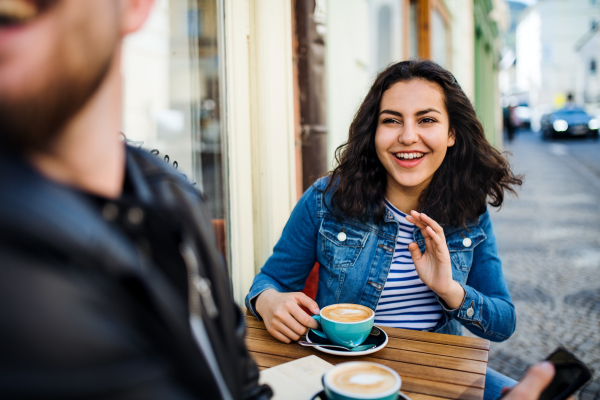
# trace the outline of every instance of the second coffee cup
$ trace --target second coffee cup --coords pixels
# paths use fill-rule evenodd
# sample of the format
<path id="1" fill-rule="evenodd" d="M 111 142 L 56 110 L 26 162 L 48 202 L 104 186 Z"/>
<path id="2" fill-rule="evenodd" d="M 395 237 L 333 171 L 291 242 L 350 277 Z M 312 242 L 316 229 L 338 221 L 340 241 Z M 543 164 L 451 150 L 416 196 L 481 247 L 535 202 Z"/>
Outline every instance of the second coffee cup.
<path id="1" fill-rule="evenodd" d="M 370 308 L 356 304 L 342 303 L 328 306 L 321 309 L 320 314 L 312 316 L 321 324 L 322 331 L 316 330 L 312 330 L 316 335 L 326 338 L 334 344 L 350 347 L 355 347 L 361 345 L 367 338 L 370 333 L 373 326 L 374 316 L 374 312 Z"/>

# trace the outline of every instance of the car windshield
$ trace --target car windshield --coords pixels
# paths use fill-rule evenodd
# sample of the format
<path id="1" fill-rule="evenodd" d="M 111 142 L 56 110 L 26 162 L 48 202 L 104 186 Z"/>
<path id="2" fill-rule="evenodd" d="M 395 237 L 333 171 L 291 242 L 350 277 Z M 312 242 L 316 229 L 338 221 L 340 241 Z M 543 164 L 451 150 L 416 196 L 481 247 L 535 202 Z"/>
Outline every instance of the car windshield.
<path id="1" fill-rule="evenodd" d="M 560 110 L 555 112 L 555 117 L 558 118 L 566 118 L 578 116 L 582 117 L 583 116 L 587 117 L 587 114 L 582 110 L 572 109 L 574 110 Z"/>

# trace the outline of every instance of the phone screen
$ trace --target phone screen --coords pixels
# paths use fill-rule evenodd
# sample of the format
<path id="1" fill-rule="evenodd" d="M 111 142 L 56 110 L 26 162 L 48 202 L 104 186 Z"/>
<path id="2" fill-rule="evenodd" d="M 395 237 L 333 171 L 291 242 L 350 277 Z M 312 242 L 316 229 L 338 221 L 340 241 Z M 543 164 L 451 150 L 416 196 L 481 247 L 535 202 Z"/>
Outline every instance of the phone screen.
<path id="1" fill-rule="evenodd" d="M 572 394 L 583 385 L 586 381 L 590 379 L 591 375 L 586 366 L 574 356 L 566 350 L 559 348 L 546 359 L 555 366 L 555 376 L 550 384 L 541 395 L 539 400 L 560 400 L 565 399 Z"/>

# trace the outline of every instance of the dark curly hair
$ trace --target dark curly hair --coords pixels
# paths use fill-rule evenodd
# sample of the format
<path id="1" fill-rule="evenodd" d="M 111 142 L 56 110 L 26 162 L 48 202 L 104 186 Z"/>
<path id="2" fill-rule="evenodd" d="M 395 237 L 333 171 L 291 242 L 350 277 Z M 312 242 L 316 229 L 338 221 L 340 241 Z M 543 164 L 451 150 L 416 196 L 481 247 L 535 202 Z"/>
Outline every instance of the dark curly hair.
<path id="1" fill-rule="evenodd" d="M 379 74 L 355 116 L 349 130 L 348 141 L 336 149 L 335 156 L 337 167 L 330 173 L 331 177 L 324 193 L 332 192 L 331 203 L 335 215 L 339 218 L 356 218 L 360 220 L 381 219 L 385 212 L 384 199 L 387 185 L 386 172 L 376 153 L 375 140 L 380 104 L 384 92 L 397 82 L 420 79 L 437 84 L 443 91 L 446 110 L 449 116 L 449 126 L 455 137 L 455 144 L 448 148 L 445 158 L 433 177 L 430 184 L 420 196 L 420 204 L 427 214 L 442 225 L 466 226 L 467 221 L 476 219 L 486 208 L 486 202 L 495 207 L 501 207 L 506 189 L 515 194 L 513 186 L 522 184 L 521 176 L 514 176 L 505 157 L 487 142 L 482 126 L 471 103 L 452 74 L 434 62 L 427 60 L 411 60 L 393 64 Z"/>

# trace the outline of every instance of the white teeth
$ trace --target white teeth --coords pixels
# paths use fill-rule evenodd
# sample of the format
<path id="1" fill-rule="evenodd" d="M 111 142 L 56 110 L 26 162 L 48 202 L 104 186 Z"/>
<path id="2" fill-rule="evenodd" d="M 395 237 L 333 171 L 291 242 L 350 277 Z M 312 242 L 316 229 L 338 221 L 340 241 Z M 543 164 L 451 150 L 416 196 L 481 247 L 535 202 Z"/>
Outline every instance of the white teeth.
<path id="1" fill-rule="evenodd" d="M 424 156 L 424 154 L 419 152 L 414 152 L 416 153 L 397 153 L 396 156 L 399 159 L 411 159 L 420 158 Z"/>

